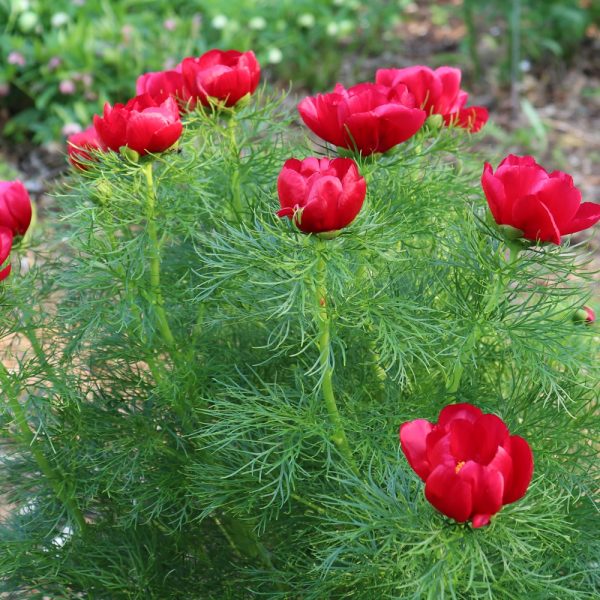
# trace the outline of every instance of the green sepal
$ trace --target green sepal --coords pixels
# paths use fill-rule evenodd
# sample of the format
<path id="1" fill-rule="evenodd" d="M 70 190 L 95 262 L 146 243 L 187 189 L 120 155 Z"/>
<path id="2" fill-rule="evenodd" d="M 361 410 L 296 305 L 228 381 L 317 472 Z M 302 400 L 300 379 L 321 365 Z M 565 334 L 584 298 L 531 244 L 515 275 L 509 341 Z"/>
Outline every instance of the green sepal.
<path id="1" fill-rule="evenodd" d="M 132 149 L 127 146 L 121 146 L 119 149 L 120 154 L 127 160 L 133 163 L 139 163 L 140 158 L 140 154 L 136 151 Z"/>

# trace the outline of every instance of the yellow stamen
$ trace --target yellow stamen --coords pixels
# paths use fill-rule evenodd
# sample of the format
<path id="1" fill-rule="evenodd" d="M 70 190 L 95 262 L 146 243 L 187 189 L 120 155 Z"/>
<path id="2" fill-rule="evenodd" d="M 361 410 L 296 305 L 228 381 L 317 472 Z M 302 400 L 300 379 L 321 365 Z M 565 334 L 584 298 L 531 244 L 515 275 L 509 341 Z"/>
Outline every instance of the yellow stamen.
<path id="1" fill-rule="evenodd" d="M 465 461 L 459 461 L 456 466 L 455 469 L 455 473 L 458 474 L 465 464 Z"/>

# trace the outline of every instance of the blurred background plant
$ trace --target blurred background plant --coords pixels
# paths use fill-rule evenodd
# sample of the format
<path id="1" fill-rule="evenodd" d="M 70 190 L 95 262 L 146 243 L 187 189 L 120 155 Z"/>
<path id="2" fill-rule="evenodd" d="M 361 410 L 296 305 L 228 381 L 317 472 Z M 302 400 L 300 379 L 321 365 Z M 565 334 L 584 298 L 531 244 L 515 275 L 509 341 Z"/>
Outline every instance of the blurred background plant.
<path id="1" fill-rule="evenodd" d="M 133 95 L 135 79 L 140 72 L 173 67 L 181 57 L 200 53 L 211 47 L 254 49 L 269 81 L 287 88 L 292 78 L 296 89 L 323 90 L 339 79 L 349 82 L 373 75 L 373 64 L 414 62 L 409 39 L 413 33 L 425 54 L 429 48 L 426 23 L 453 29 L 454 42 L 434 49 L 433 62 L 461 65 L 472 80 L 486 84 L 491 76 L 503 86 L 520 79 L 521 73 L 549 62 L 570 61 L 587 36 L 597 34 L 600 17 L 600 4 L 587 0 L 447 0 L 442 2 L 397 0 L 184 0 L 174 3 L 163 0 L 52 0 L 0 0 L 0 105 L 3 109 L 4 137 L 20 140 L 33 137 L 35 142 L 55 141 L 86 125 L 106 100 L 123 101 Z"/>

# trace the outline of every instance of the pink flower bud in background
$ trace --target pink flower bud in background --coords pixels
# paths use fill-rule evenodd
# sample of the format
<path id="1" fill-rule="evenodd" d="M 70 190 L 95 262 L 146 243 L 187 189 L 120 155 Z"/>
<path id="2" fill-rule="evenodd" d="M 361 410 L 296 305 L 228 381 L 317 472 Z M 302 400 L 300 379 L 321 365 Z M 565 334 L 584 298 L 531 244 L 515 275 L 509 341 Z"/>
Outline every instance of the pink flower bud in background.
<path id="1" fill-rule="evenodd" d="M 8 54 L 7 60 L 8 64 L 16 65 L 22 67 L 26 65 L 26 60 L 24 56 L 20 53 L 15 51 L 13 51 Z"/>
<path id="2" fill-rule="evenodd" d="M 62 94 L 67 95 L 71 95 L 75 93 L 76 89 L 75 83 L 71 80 L 67 79 L 68 80 L 62 80 L 59 84 L 59 90 Z"/>
<path id="3" fill-rule="evenodd" d="M 127 44 L 131 41 L 131 37 L 134 30 L 132 26 L 128 24 L 126 24 L 121 28 L 121 32 L 123 39 L 123 43 Z"/>
<path id="4" fill-rule="evenodd" d="M 59 56 L 54 56 L 49 60 L 48 65 L 47 64 L 49 70 L 54 70 L 58 68 L 62 63 L 62 61 Z"/>
<path id="5" fill-rule="evenodd" d="M 0 97 L 4 97 L 9 95 L 10 90 L 10 84 L 1 81 L 0 86 Z"/>
<path id="6" fill-rule="evenodd" d="M 63 127 L 61 131 L 63 136 L 68 137 L 79 133 L 82 131 L 82 127 L 79 124 L 71 122 L 73 123 L 66 123 Z"/>
<path id="7" fill-rule="evenodd" d="M 175 19 L 168 19 L 164 21 L 163 26 L 167 31 L 172 31 L 176 29 L 177 25 L 177 23 Z"/>

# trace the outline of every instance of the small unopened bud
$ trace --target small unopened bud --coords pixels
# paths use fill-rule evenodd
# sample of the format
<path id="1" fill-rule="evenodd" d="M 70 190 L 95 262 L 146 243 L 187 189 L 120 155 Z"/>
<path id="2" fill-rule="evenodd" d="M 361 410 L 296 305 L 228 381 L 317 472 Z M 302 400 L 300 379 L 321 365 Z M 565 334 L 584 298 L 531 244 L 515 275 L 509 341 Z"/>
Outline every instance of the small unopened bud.
<path id="1" fill-rule="evenodd" d="M 590 325 L 596 321 L 596 317 L 595 312 L 592 308 L 587 306 L 584 306 L 574 312 L 572 318 L 574 322 L 579 323 L 584 323 Z"/>
<path id="2" fill-rule="evenodd" d="M 436 130 L 442 127 L 444 123 L 442 115 L 438 114 L 432 114 L 426 119 L 425 124 L 430 130 Z"/>
<path id="3" fill-rule="evenodd" d="M 140 156 L 138 152 L 132 149 L 127 146 L 121 146 L 119 149 L 120 154 L 124 156 L 128 161 L 135 163 L 139 163 Z"/>
<path id="4" fill-rule="evenodd" d="M 98 180 L 94 183 L 95 190 L 94 199 L 101 205 L 107 204 L 111 197 L 112 193 L 112 189 L 110 184 L 107 180 L 102 178 Z"/>
<path id="5" fill-rule="evenodd" d="M 497 225 L 498 228 L 502 234 L 505 239 L 512 241 L 522 238 L 525 233 L 521 230 L 516 228 L 509 225 Z"/>
<path id="6" fill-rule="evenodd" d="M 321 232 L 314 234 L 321 239 L 326 240 L 331 240 L 338 237 L 340 235 L 341 231 L 342 230 L 333 230 L 331 231 Z"/>

